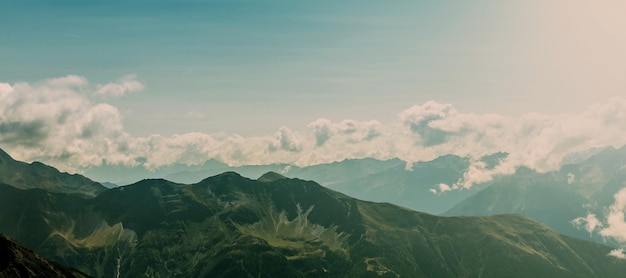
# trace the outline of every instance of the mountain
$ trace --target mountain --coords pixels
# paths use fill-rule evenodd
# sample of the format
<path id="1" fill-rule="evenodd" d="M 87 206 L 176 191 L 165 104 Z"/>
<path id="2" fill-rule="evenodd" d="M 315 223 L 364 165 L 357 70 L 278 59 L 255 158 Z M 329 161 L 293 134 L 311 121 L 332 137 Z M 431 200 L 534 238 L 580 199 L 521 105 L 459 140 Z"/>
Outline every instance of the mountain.
<path id="1" fill-rule="evenodd" d="M 436 214 L 444 213 L 466 198 L 485 188 L 489 184 L 479 184 L 470 189 L 439 192 L 440 185 L 452 186 L 462 178 L 469 165 L 469 159 L 453 155 L 445 155 L 430 161 L 413 162 L 408 168 L 406 162 L 399 159 L 379 160 L 371 158 L 355 159 L 347 159 L 342 161 L 303 167 L 285 164 L 230 166 L 215 160 L 208 160 L 202 165 L 189 165 L 176 164 L 149 171 L 141 166 L 127 168 L 120 166 L 105 165 L 88 169 L 85 174 L 96 180 L 107 181 L 102 184 L 112 185 L 111 181 L 117 184 L 129 184 L 123 181 L 135 182 L 144 178 L 163 178 L 175 182 L 188 184 L 196 183 L 209 176 L 229 171 L 236 172 L 248 178 L 254 178 L 268 172 L 275 172 L 288 177 L 315 181 L 332 189 L 363 200 L 392 203 L 416 210 Z M 488 165 L 496 165 L 507 153 L 497 153 L 481 158 Z M 110 180 L 112 177 L 119 180 Z"/>
<path id="2" fill-rule="evenodd" d="M 467 159 L 452 155 L 446 155 L 430 161 L 413 163 L 411 170 L 406 169 L 407 162 L 398 159 L 380 160 L 370 158 L 358 159 L 348 159 L 343 161 L 304 167 L 300 167 L 283 164 L 241 166 L 210 168 L 219 164 L 207 163 L 207 167 L 200 169 L 171 173 L 165 176 L 166 179 L 181 183 L 195 183 L 210 175 L 214 175 L 226 171 L 234 171 L 246 177 L 257 177 L 267 172 L 275 172 L 288 177 L 315 181 L 334 190 L 363 200 L 392 203 L 416 210 L 436 214 L 445 212 L 466 198 L 476 193 L 487 185 L 478 185 L 471 190 L 456 190 L 435 194 L 430 191 L 443 183 L 451 186 L 459 180 L 467 169 L 468 163 Z M 503 154 L 496 154 L 484 158 L 491 161 L 499 158 Z"/>
<path id="3" fill-rule="evenodd" d="M 309 167 L 318 171 L 313 173 L 305 171 L 295 174 L 289 172 L 285 175 L 318 181 L 323 185 L 335 190 L 356 198 L 370 201 L 394 203 L 414 210 L 437 214 L 444 212 L 481 189 L 483 184 L 471 190 L 456 190 L 436 194 L 430 191 L 442 184 L 451 186 L 461 179 L 468 166 L 467 159 L 452 155 L 445 155 L 431 161 L 413 163 L 411 170 L 406 170 L 406 162 L 396 159 L 381 162 L 371 159 L 367 164 L 365 160 L 345 161 L 339 164 L 358 164 L 352 167 L 344 166 L 345 170 L 341 171 L 336 170 L 341 168 L 332 164 Z"/>
<path id="4" fill-rule="evenodd" d="M 146 178 L 167 178 L 170 180 L 176 180 L 181 179 L 185 183 L 195 183 L 207 177 L 231 170 L 231 167 L 226 164 L 213 159 L 208 160 L 201 165 L 187 165 L 179 163 L 164 166 L 154 169 L 147 169 L 144 165 L 146 159 L 137 159 L 138 165 L 132 167 L 121 165 L 112 165 L 104 161 L 102 165 L 91 167 L 84 169 L 84 175 L 89 177 L 94 180 L 111 184 L 124 185 L 131 184 Z M 263 173 L 275 170 L 268 170 L 252 176 L 257 177 Z M 170 175 L 174 176 L 176 178 L 170 178 Z"/>
<path id="5" fill-rule="evenodd" d="M 5 235 L 0 234 L 0 278 L 29 277 L 47 277 L 72 278 L 89 277 L 89 276 L 74 269 L 68 268 L 54 262 L 48 261 Z"/>
<path id="6" fill-rule="evenodd" d="M 10 235 L 42 255 L 98 277 L 124 276 L 175 277 L 482 277 L 621 277 L 626 270 L 626 262 L 607 255 L 612 248 L 595 243 L 559 235 L 543 225 L 519 215 L 503 215 L 488 217 L 442 217 L 414 211 L 391 204 L 361 201 L 329 189 L 314 182 L 287 178 L 275 173 L 269 173 L 256 180 L 245 178 L 234 172 L 226 172 L 189 185 L 158 179 L 143 180 L 134 184 L 108 190 L 91 199 L 37 189 L 22 190 L 8 185 L 0 185 L 0 232 Z"/>
<path id="7" fill-rule="evenodd" d="M 589 238 L 589 234 L 585 231 L 579 229 L 569 222 L 575 218 L 586 215 L 587 211 L 583 205 L 589 202 L 584 197 L 567 187 L 566 175 L 562 177 L 552 173 L 544 174 L 537 173 L 527 168 L 521 168 L 513 175 L 500 178 L 489 187 L 463 201 L 443 215 L 483 216 L 512 213 L 520 214 L 534 219 L 551 227 L 560 233 L 581 238 Z"/>
<path id="8" fill-rule="evenodd" d="M 39 162 L 27 163 L 15 160 L 8 154 L 0 149 L 0 183 L 8 184 L 21 189 L 26 189 L 41 188 L 53 192 L 76 194 L 86 198 L 91 198 L 106 190 L 104 186 L 85 177 L 77 174 L 62 173 L 52 167 Z"/>
<path id="9" fill-rule="evenodd" d="M 602 217 L 606 210 L 614 201 L 613 195 L 626 185 L 626 146 L 619 149 L 609 147 L 600 151 L 594 150 L 590 156 L 577 164 L 564 165 L 560 170 L 546 173 L 539 173 L 523 167 L 517 170 L 514 175 L 502 177 L 493 182 L 489 187 L 463 201 L 445 213 L 445 215 L 474 216 L 485 216 L 506 213 L 517 213 L 538 220 L 560 233 L 584 239 L 590 239 L 611 244 L 610 240 L 591 234 L 587 231 L 575 226 L 571 222 L 574 218 L 583 217 L 590 212 Z"/>

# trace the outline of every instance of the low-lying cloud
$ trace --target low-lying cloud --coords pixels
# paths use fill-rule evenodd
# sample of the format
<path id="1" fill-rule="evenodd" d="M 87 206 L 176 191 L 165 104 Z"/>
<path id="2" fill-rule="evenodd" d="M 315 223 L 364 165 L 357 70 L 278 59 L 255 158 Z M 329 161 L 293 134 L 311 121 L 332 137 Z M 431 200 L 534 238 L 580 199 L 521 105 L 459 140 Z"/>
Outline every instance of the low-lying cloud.
<path id="1" fill-rule="evenodd" d="M 626 221 L 625 217 L 626 209 L 626 188 L 623 188 L 614 195 L 614 202 L 605 213 L 605 217 L 601 220 L 594 214 L 589 213 L 587 216 L 577 218 L 571 221 L 575 225 L 584 227 L 590 234 L 590 235 L 596 231 L 603 237 L 612 239 L 618 242 L 622 246 L 626 246 Z M 623 248 L 612 250 L 609 254 L 611 256 L 622 259 L 626 259 Z"/>
<path id="2" fill-rule="evenodd" d="M 429 160 L 448 153 L 470 158 L 470 168 L 458 183 L 436 188 L 437 193 L 470 187 L 474 184 L 488 181 L 497 175 L 510 174 L 520 165 L 542 172 L 559 169 L 566 155 L 591 148 L 611 145 L 617 147 L 626 144 L 626 99 L 615 98 L 591 106 L 581 113 L 549 115 L 531 113 L 517 117 L 494 114 L 480 114 L 458 111 L 453 105 L 432 101 L 412 106 L 398 113 L 396 120 L 389 122 L 344 120 L 336 122 L 321 118 L 303 127 L 281 127 L 276 132 L 262 136 L 245 137 L 235 134 L 189 132 L 172 136 L 152 135 L 143 137 L 131 136 L 122 124 L 123 116 L 116 107 L 104 102 L 103 96 L 122 96 L 127 93 L 144 89 L 144 84 L 131 75 L 107 84 L 92 84 L 84 77 L 70 75 L 34 83 L 0 83 L 0 147 L 19 159 L 27 161 L 37 160 L 51 164 L 64 170 L 75 171 L 105 163 L 119 165 L 135 166 L 140 164 L 152 169 L 175 163 L 200 164 L 212 158 L 232 165 L 286 163 L 302 166 L 333 162 L 345 159 L 371 157 L 379 159 L 399 158 L 406 161 L 408 166 L 415 162 Z M 479 158 L 497 152 L 509 153 L 494 167 L 489 167 Z"/>
<path id="3" fill-rule="evenodd" d="M 626 244 L 626 221 L 624 217 L 626 209 L 626 188 L 624 188 L 614 195 L 615 200 L 614 204 L 610 206 L 608 214 L 606 218 L 606 226 L 598 232 L 604 237 L 609 237 L 614 239 L 621 243 Z"/>

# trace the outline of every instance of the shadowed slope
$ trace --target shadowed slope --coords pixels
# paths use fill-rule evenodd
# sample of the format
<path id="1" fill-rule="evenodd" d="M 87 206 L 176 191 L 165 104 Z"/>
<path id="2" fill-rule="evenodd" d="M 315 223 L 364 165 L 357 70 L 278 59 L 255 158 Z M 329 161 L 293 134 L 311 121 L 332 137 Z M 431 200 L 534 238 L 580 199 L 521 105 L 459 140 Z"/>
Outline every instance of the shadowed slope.
<path id="1" fill-rule="evenodd" d="M 122 272 L 127 277 L 150 276 L 194 277 L 421 277 L 531 277 L 535 276 L 566 277 L 620 277 L 626 270 L 626 263 L 606 255 L 611 251 L 608 247 L 558 235 L 541 224 L 520 216 L 508 215 L 489 217 L 441 217 L 413 211 L 390 204 L 360 201 L 321 186 L 315 182 L 283 178 L 270 174 L 260 181 L 244 178 L 233 172 L 227 172 L 191 185 L 178 184 L 164 180 L 144 180 L 132 185 L 108 190 L 90 200 L 39 190 L 21 190 L 8 186 L 0 187 L 0 232 L 11 234 L 45 256 L 99 277 L 110 277 Z M 23 232 L 38 230 L 37 237 Z"/>
<path id="2" fill-rule="evenodd" d="M 88 277 L 88 276 L 76 270 L 68 268 L 47 260 L 36 254 L 10 238 L 0 233 L 0 277 L 12 278 L 17 277 L 60 277 L 58 278 L 67 277 Z"/>

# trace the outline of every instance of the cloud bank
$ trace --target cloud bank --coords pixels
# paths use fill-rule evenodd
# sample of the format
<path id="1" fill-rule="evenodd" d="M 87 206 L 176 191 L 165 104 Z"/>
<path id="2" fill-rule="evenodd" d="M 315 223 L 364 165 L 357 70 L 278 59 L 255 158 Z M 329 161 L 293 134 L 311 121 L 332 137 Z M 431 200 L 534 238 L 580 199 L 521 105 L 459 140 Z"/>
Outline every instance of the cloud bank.
<path id="1" fill-rule="evenodd" d="M 212 158 L 232 165 L 286 163 L 302 166 L 338 161 L 349 158 L 373 157 L 379 159 L 399 158 L 408 162 L 407 167 L 413 162 L 431 160 L 441 155 L 452 154 L 469 157 L 471 162 L 470 169 L 457 184 L 438 187 L 436 191 L 470 188 L 473 184 L 488 181 L 495 175 L 512 173 L 519 165 L 543 172 L 558 169 L 566 155 L 591 148 L 610 145 L 618 147 L 626 143 L 626 99 L 615 98 L 593 105 L 577 114 L 561 114 L 551 115 L 531 113 L 517 117 L 494 114 L 478 114 L 459 111 L 451 104 L 432 101 L 412 106 L 398 113 L 396 120 L 391 122 L 342 120 L 337 122 L 322 118 L 302 127 L 282 127 L 274 133 L 263 136 L 245 137 L 235 134 L 191 132 L 172 136 L 153 135 L 141 137 L 131 136 L 122 123 L 122 113 L 115 107 L 104 102 L 104 96 L 122 97 L 127 93 L 144 89 L 144 84 L 131 75 L 107 84 L 91 84 L 85 77 L 70 75 L 33 83 L 0 83 L 0 146 L 18 159 L 28 161 L 38 160 L 68 171 L 77 171 L 104 163 L 116 165 L 134 166 L 140 164 L 152 169 L 175 163 L 200 164 Z M 510 154 L 494 167 L 489 167 L 479 158 L 496 152 L 506 152 Z"/>

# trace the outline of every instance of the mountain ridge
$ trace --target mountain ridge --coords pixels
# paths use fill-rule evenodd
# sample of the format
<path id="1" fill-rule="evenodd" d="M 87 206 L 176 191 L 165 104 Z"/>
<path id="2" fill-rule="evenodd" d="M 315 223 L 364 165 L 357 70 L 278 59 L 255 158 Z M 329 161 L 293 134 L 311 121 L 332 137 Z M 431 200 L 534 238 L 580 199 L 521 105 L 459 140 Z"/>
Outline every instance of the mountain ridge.
<path id="1" fill-rule="evenodd" d="M 81 175 L 62 172 L 53 167 L 37 161 L 31 163 L 27 163 L 15 160 L 6 152 L 0 149 L 0 183 L 9 184 L 17 188 L 26 189 L 41 188 L 53 192 L 66 193 L 75 194 L 84 198 L 92 198 L 106 190 L 106 187 Z"/>
<path id="2" fill-rule="evenodd" d="M 117 271 L 130 276 L 145 275 L 230 277 L 234 276 L 283 275 L 294 277 L 342 277 L 351 276 L 370 277 L 423 276 L 440 277 L 516 275 L 523 278 L 532 275 L 549 275 L 553 277 L 616 277 L 626 270 L 626 262 L 608 257 L 609 247 L 561 236 L 535 221 L 516 215 L 485 217 L 442 217 L 415 211 L 391 204 L 361 201 L 322 186 L 315 182 L 287 178 L 270 181 L 251 180 L 233 172 L 226 172 L 189 185 L 171 182 L 163 179 L 148 179 L 129 185 L 108 190 L 91 199 L 84 199 L 61 193 L 52 193 L 39 189 L 20 190 L 7 185 L 0 188 L 0 232 L 11 233 L 25 228 L 25 223 L 41 232 L 39 237 L 24 233 L 16 235 L 25 243 L 46 256 L 99 277 L 112 275 Z"/>

